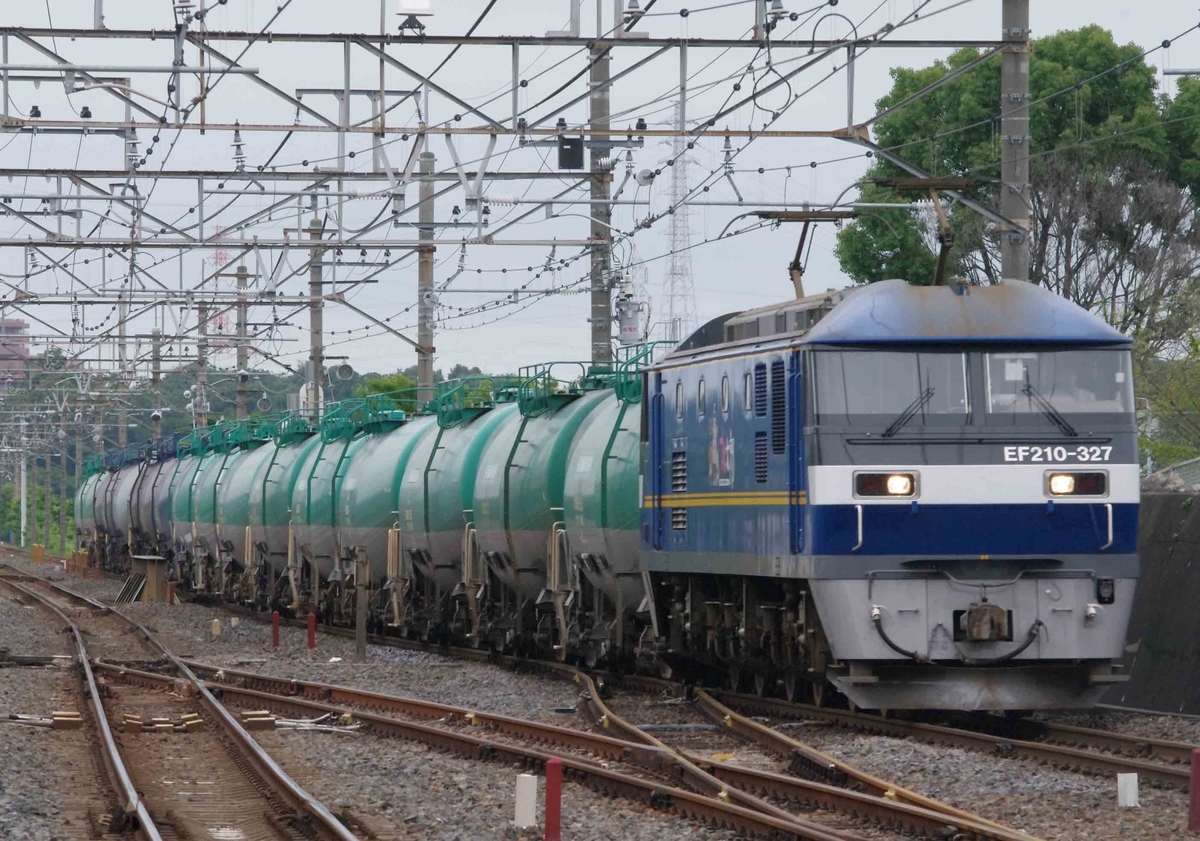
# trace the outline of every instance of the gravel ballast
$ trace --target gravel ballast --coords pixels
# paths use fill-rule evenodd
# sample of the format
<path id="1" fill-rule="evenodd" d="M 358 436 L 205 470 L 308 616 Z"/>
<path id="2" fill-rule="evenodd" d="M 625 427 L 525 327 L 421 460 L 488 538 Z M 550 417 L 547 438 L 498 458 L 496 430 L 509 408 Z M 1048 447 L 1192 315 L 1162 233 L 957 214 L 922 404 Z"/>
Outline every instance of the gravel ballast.
<path id="1" fill-rule="evenodd" d="M 1107 709 L 1097 709 L 1086 711 L 1038 715 L 1038 718 L 1058 723 L 1104 730 L 1142 738 L 1158 739 L 1200 745 L 1200 719 L 1194 717 L 1150 714 L 1152 713 L 1119 711 Z"/>
<path id="2" fill-rule="evenodd" d="M 1116 777 L 1088 776 L 1028 762 L 994 758 L 957 748 L 933 746 L 895 738 L 855 734 L 822 725 L 788 728 L 789 734 L 862 769 L 916 791 L 1050 841 L 1127 841 L 1186 837 L 1188 800 L 1186 792 L 1153 788 L 1145 784 L 1140 787 L 1140 809 L 1117 809 Z"/>
<path id="3" fill-rule="evenodd" d="M 368 645 L 366 664 L 354 663 L 354 640 L 318 632 L 316 650 L 308 650 L 306 629 L 281 626 L 279 649 L 271 649 L 271 625 L 243 617 L 234 626 L 234 618 L 221 609 L 188 604 L 134 604 L 125 611 L 148 627 L 176 654 L 210 664 L 281 677 L 343 685 L 359 689 L 412 697 L 494 713 L 570 726 L 579 690 L 567 682 L 516 672 L 491 665 L 449 658 L 434 653 Z M 212 636 L 212 620 L 221 622 L 221 636 Z"/>
<path id="4" fill-rule="evenodd" d="M 336 814 L 345 808 L 382 839 L 400 841 L 508 841 L 519 838 L 541 838 L 540 831 L 518 832 L 513 825 L 516 776 L 523 771 L 496 763 L 470 761 L 415 743 L 367 735 L 323 734 L 279 730 L 257 732 L 256 737 L 294 779 Z M 562 815 L 563 838 L 578 841 L 662 841 L 666 839 L 694 839 L 698 841 L 733 841 L 734 832 L 712 829 L 620 799 L 610 799 L 571 782 L 564 783 Z M 538 824 L 544 819 L 544 779 L 538 778 Z"/>

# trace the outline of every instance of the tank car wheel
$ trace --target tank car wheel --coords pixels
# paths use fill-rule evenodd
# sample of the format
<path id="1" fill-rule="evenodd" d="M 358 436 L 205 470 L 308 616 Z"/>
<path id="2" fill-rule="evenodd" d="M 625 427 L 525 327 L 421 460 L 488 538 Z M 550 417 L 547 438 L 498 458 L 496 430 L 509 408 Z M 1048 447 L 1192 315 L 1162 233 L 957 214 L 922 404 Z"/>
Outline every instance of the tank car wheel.
<path id="1" fill-rule="evenodd" d="M 811 684 L 813 699 L 813 704 L 818 707 L 825 707 L 829 700 L 829 689 L 828 685 L 823 678 L 819 678 Z"/>
<path id="2" fill-rule="evenodd" d="M 801 684 L 799 676 L 794 672 L 787 672 L 784 677 L 784 687 L 786 699 L 790 702 L 796 702 Z"/>
<path id="3" fill-rule="evenodd" d="M 768 684 L 768 676 L 757 672 L 754 676 L 754 693 L 759 697 L 765 697 Z"/>
<path id="4" fill-rule="evenodd" d="M 740 665 L 730 664 L 728 667 L 727 681 L 731 692 L 739 692 L 741 682 L 742 670 Z"/>

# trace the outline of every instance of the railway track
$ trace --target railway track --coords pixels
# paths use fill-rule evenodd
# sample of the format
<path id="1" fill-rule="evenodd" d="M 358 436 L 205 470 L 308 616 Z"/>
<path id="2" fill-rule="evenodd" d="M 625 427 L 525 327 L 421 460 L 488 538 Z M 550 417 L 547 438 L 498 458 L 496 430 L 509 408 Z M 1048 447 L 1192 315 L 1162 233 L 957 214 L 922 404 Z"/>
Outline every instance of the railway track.
<path id="1" fill-rule="evenodd" d="M 630 746 L 651 746 L 659 756 L 676 754 L 677 778 L 693 788 L 749 802 L 753 807 L 780 814 L 768 804 L 756 803 L 748 795 L 762 795 L 804 807 L 822 809 L 932 837 L 964 837 L 1027 840 L 1033 837 L 864 773 L 790 738 L 785 749 L 753 733 L 753 724 L 737 735 L 759 742 L 803 773 L 799 776 L 715 762 L 690 751 L 678 751 L 626 721 L 604 703 L 601 690 L 592 677 L 570 665 L 549 661 L 533 661 L 472 648 L 434 647 L 408 640 L 372 635 L 371 642 L 415 650 L 436 651 L 480 662 L 494 662 L 520 669 L 546 671 L 583 685 L 584 711 L 596 726 L 619 733 Z M 380 697 L 352 689 L 309 682 L 295 682 L 234 670 L 208 667 L 214 677 L 217 671 L 238 680 L 251 680 L 285 694 L 296 690 L 353 704 L 362 698 Z M 502 717 L 408 699 L 393 699 L 382 703 L 420 706 L 431 716 L 470 715 L 481 721 L 500 721 Z M 580 731 L 523 721 L 519 726 L 552 742 L 567 734 L 564 744 L 571 744 Z M 682 691 L 681 685 L 650 678 L 630 678 L 626 681 L 642 689 Z M 322 633 L 352 637 L 352 630 L 331 626 L 321 626 Z M 235 608 L 236 613 L 261 620 L 262 613 Z M 729 716 L 739 720 L 738 713 L 721 709 L 717 720 Z M 303 622 L 291 620 L 292 625 L 303 626 Z"/>
<path id="2" fill-rule="evenodd" d="M 7 574 L 0 581 L 43 607 L 70 628 L 108 779 L 119 798 L 109 822 L 109 832 L 132 832 L 145 841 L 167 841 L 197 837 L 235 837 L 253 841 L 301 841 L 306 838 L 324 841 L 358 841 L 354 834 L 286 775 L 195 675 L 140 624 L 98 602 L 45 581 L 23 582 Z M 89 620 L 113 615 L 133 629 L 175 669 L 165 691 L 102 693 L 84 637 L 79 618 L 63 609 L 67 601 L 82 605 L 96 613 Z M 151 738 L 141 738 L 141 731 L 114 733 L 109 716 L 125 721 L 130 715 L 151 723 Z M 165 731 L 151 722 L 156 718 L 199 721 L 201 725 L 164 725 L 183 745 L 166 745 L 157 737 Z M 107 620 L 91 626 L 111 625 Z"/>
<path id="3" fill-rule="evenodd" d="M 473 649 L 449 648 L 376 635 L 371 642 L 550 672 L 581 683 L 584 712 L 611 737 L 460 708 L 312 682 L 298 682 L 194 663 L 188 665 L 216 687 L 220 671 L 220 691 L 235 694 L 228 701 L 301 715 L 340 711 L 387 718 L 371 725 L 463 754 L 499 752 L 496 757 L 537 767 L 550 754 L 537 746 L 563 751 L 568 773 L 598 789 L 654 802 L 669 790 L 679 800 L 677 812 L 762 834 L 782 831 L 782 826 L 747 825 L 740 816 L 687 809 L 711 809 L 714 799 L 791 824 L 796 807 L 823 809 L 926 836 L 1029 840 L 1029 836 L 867 775 L 754 718 L 820 721 L 851 729 L 967 748 L 1001 756 L 1025 758 L 1072 770 L 1105 773 L 1135 771 L 1151 782 L 1166 786 L 1186 785 L 1187 771 L 1177 763 L 1190 754 L 1191 745 L 1046 722 L 1022 722 L 1020 736 L 899 720 L 717 691 L 693 693 L 695 706 L 708 720 L 786 760 L 790 774 L 716 761 L 682 745 L 670 746 L 620 717 L 606 704 L 597 681 L 565 664 L 528 661 Z M 608 680 L 643 691 L 685 693 L 687 688 L 665 681 L 639 677 Z M 793 837 L 840 836 L 826 827 L 792 826 Z M 628 764 L 642 780 L 634 784 L 597 774 L 596 766 L 620 776 Z M 350 629 L 322 626 L 322 632 L 352 637 Z M 402 718 L 426 719 L 434 732 L 412 729 L 420 723 Z M 470 744 L 469 736 L 482 731 L 488 736 Z M 262 620 L 260 612 L 234 610 Z M 501 744 L 510 740 L 534 745 Z"/>
<path id="4" fill-rule="evenodd" d="M 1018 722 L 1015 729 L 1027 738 L 1015 738 L 1012 732 L 1001 731 L 1004 724 L 997 722 L 990 730 L 968 729 L 794 703 L 777 699 L 715 691 L 712 696 L 732 709 L 772 719 L 820 721 L 859 732 L 905 738 L 932 744 L 957 747 L 1004 757 L 1026 759 L 1068 770 L 1094 774 L 1137 773 L 1143 781 L 1158 785 L 1186 789 L 1190 782 L 1190 771 L 1183 763 L 1189 761 L 1194 745 L 1135 737 L 1088 728 L 1041 722 Z M 976 716 L 967 721 L 974 727 L 982 727 L 987 720 Z M 773 733 L 778 731 L 743 717 L 741 719 Z M 1159 763 L 1140 758 L 1144 756 L 1166 760 Z"/>
<path id="5" fill-rule="evenodd" d="M 766 796 L 795 806 L 823 810 L 928 837 L 940 838 L 955 837 L 1030 841 L 1031 836 L 959 812 L 953 818 L 938 809 L 906 803 L 881 795 L 896 788 L 883 786 L 874 794 L 784 774 L 712 761 L 693 752 L 676 750 L 644 732 L 612 711 L 592 677 L 576 672 L 587 714 L 601 728 L 621 734 L 621 738 L 414 699 L 317 682 L 291 680 L 188 661 L 193 671 L 220 685 L 225 698 L 250 707 L 260 707 L 294 715 L 352 714 L 360 721 L 387 732 L 396 732 L 442 747 L 449 747 L 443 727 L 430 734 L 424 728 L 408 729 L 388 713 L 431 720 L 465 722 L 485 730 L 541 744 L 574 749 L 607 761 L 627 763 L 669 777 L 675 784 L 703 792 L 716 790 L 718 798 L 739 799 L 750 808 L 764 808 L 749 795 Z M 592 771 L 576 767 L 574 771 L 584 777 Z M 118 667 L 100 666 L 107 671 L 123 671 Z M 164 677 L 147 678 L 161 683 Z"/>
<path id="6" fill-rule="evenodd" d="M 147 692 L 150 701 L 177 688 L 180 674 L 190 681 L 200 696 L 212 700 L 207 712 L 228 721 L 253 742 L 213 693 L 220 693 L 222 700 L 302 715 L 332 712 L 353 714 L 361 722 L 390 735 L 413 739 L 477 759 L 489 759 L 541 769 L 553 755 L 563 763 L 565 774 L 603 792 L 622 795 L 692 820 L 729 827 L 761 837 L 805 839 L 809 841 L 860 841 L 857 834 L 827 827 L 798 817 L 787 809 L 731 786 L 651 739 L 625 745 L 619 740 L 503 717 L 455 711 L 472 723 L 483 723 L 544 742 L 562 744 L 602 755 L 620 752 L 625 761 L 639 761 L 661 777 L 652 780 L 607 768 L 602 762 L 477 736 L 468 729 L 423 724 L 294 696 L 296 682 L 284 681 L 293 697 L 215 683 L 201 680 L 188 665 L 158 645 L 177 673 L 166 674 L 113 664 L 96 664 L 97 671 Z M 917 827 L 933 838 L 962 833 L 940 814 L 902 814 L 888 809 L 887 824 L 900 828 Z M 588 676 L 576 672 L 585 693 L 599 704 L 598 718 L 609 716 L 614 724 L 621 721 L 607 712 L 599 698 L 599 690 Z M 446 718 L 448 707 L 404 699 L 408 713 L 423 710 L 428 717 Z M 60 598 L 72 599 L 100 610 L 109 610 L 103 604 L 47 582 Z M 1006 841 L 1029 841 L 1026 835 L 971 834 L 964 836 Z M 138 629 L 152 645 L 159 644 L 145 628 L 117 610 L 110 612 Z M 806 792 L 803 803 L 815 803 L 813 784 L 795 781 Z M 865 814 L 871 804 L 866 801 L 852 805 L 855 814 Z M 361 704 L 380 704 L 384 696 L 369 698 L 359 695 Z M 686 788 L 662 783 L 663 774 L 680 781 Z M 322 686 L 319 691 L 331 694 L 335 688 Z M 53 600 L 42 596 L 42 601 L 50 605 Z"/>

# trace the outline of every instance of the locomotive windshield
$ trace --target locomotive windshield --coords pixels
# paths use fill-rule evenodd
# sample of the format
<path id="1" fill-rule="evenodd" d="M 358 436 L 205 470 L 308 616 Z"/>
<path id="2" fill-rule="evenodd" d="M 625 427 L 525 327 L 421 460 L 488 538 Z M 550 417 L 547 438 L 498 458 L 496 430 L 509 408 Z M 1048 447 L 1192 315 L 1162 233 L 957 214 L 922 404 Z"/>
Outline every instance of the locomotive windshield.
<path id="1" fill-rule="evenodd" d="M 890 429 L 896 424 L 916 426 L 927 425 L 962 425 L 970 412 L 966 354 L 957 352 L 823 351 L 815 354 L 816 400 L 817 422 L 837 425 L 883 427 Z"/>
<path id="2" fill-rule="evenodd" d="M 1134 412 L 1130 353 L 1122 349 L 968 352 L 959 351 L 835 350 L 818 349 L 813 355 L 813 405 L 817 424 L 835 427 L 854 427 L 882 432 L 887 438 L 905 429 L 962 427 L 966 425 L 1056 427 L 1071 436 L 1076 433 L 1067 418 L 1082 419 L 1084 423 L 1111 420 L 1124 423 Z"/>
<path id="3" fill-rule="evenodd" d="M 994 417 L 1007 415 L 1044 413 L 1048 405 L 1061 414 L 1124 414 L 1133 412 L 1133 395 L 1129 353 L 1119 350 L 1079 350 L 1047 352 L 1010 352 L 986 354 L 985 363 L 989 414 Z"/>

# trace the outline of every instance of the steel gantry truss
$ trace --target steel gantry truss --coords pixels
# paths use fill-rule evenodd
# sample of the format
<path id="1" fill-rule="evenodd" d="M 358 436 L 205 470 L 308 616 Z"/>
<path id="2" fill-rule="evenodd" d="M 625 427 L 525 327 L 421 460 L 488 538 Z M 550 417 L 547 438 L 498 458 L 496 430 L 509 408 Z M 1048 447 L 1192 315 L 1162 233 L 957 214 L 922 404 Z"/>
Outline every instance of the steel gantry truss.
<path id="1" fill-rule="evenodd" d="M 728 162 L 749 145 L 819 139 L 856 144 L 921 177 L 923 172 L 870 140 L 871 120 L 854 119 L 855 66 L 875 50 L 973 47 L 984 55 L 929 90 L 1003 52 L 1007 84 L 1028 86 L 1016 63 L 1028 48 L 1028 0 L 1007 0 L 1001 39 L 919 39 L 917 22 L 957 3 L 920 0 L 906 16 L 873 28 L 848 27 L 844 38 L 816 38 L 818 24 L 836 14 L 819 6 L 791 13 L 772 0 L 748 0 L 747 37 L 665 37 L 652 1 L 596 0 L 596 30 L 584 35 L 580 0 L 560 2 L 568 30 L 540 35 L 474 33 L 497 2 L 488 3 L 465 35 L 392 24 L 382 3 L 379 32 L 296 31 L 287 0 L 254 31 L 215 29 L 216 3 L 182 0 L 165 8 L 147 2 L 144 29 L 97 0 L 91 26 L 0 26 L 0 144 L 28 141 L 28 154 L 0 154 L 0 308 L 38 323 L 47 343 L 62 344 L 74 365 L 98 364 L 107 342 L 125 380 L 136 379 L 165 344 L 208 329 L 210 322 L 236 312 L 241 361 L 258 338 L 279 339 L 290 318 L 308 311 L 308 405 L 319 412 L 326 303 L 414 347 L 422 388 L 430 388 L 439 297 L 462 272 L 465 253 L 521 254 L 520 261 L 544 266 L 547 280 L 514 288 L 512 298 L 587 290 L 591 356 L 597 364 L 612 361 L 614 248 L 675 210 L 640 214 L 646 197 L 622 197 L 648 138 L 674 139 L 680 152 L 706 141 L 727 147 L 725 170 L 671 203 L 746 208 Z M 847 120 L 814 128 L 789 117 L 795 79 L 845 76 Z M 1006 261 L 1019 266 L 1029 223 L 1014 183 L 999 210 L 946 190 L 948 198 L 983 213 L 1003 235 Z M 350 298 L 379 282 L 397 291 L 391 299 L 415 306 L 415 337 Z M 441 70 L 452 61 L 486 69 L 491 94 L 482 94 Z M 664 100 L 674 104 L 673 125 L 648 127 L 637 113 Z M 562 167 L 546 158 L 578 138 L 591 160 Z M 293 83 L 296 55 L 325 68 L 321 85 Z M 263 307 L 287 312 L 256 332 L 250 329 L 246 312 Z M 69 105 L 40 108 L 34 91 L 61 85 Z M 437 253 L 459 255 L 459 270 L 437 285 Z M 1006 180 L 1021 180 L 1015 137 L 1006 149 Z M 1025 98 L 1009 96 L 1004 125 L 1018 125 Z M 126 349 L 127 341 L 153 327 L 154 349 Z M 105 306 L 117 310 L 92 333 L 78 329 Z M 68 330 L 56 315 L 62 307 L 84 312 Z M 646 103 L 646 79 L 673 89 Z M 558 277 L 577 262 L 587 275 L 574 284 Z M 532 72 L 543 55 L 557 60 L 551 71 Z M 36 153 L 45 144 L 59 153 L 53 162 Z M 714 184 L 732 188 L 726 200 L 709 188 Z M 237 276 L 238 289 L 221 288 L 222 278 Z M 728 75 L 711 82 L 712 66 L 723 66 Z M 416 267 L 415 288 L 399 280 Z M 502 8 L 487 28 L 505 26 Z"/>

